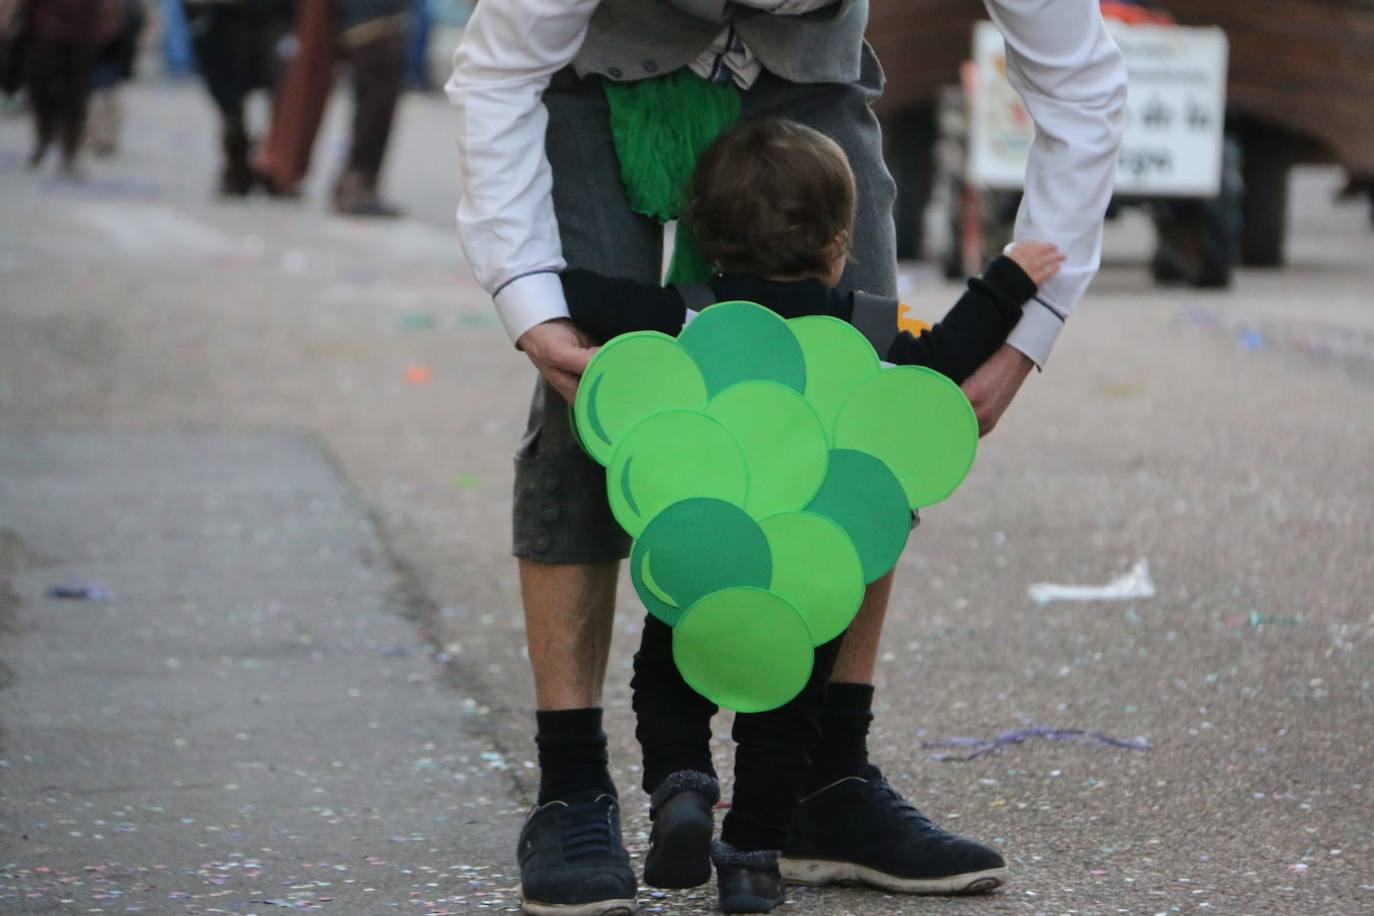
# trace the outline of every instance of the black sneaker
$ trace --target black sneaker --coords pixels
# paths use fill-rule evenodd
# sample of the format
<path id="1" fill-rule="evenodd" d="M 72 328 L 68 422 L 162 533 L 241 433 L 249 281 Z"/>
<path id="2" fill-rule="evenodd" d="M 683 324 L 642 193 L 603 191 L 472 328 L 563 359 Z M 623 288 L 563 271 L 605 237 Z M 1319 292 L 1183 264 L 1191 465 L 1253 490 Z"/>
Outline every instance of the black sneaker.
<path id="1" fill-rule="evenodd" d="M 991 849 L 941 829 L 894 790 L 876 767 L 868 766 L 864 776 L 841 779 L 803 799 L 793 819 L 780 862 L 781 872 L 788 882 L 804 884 L 859 883 L 898 893 L 921 894 L 964 894 L 990 891 L 1007 881 L 1008 873 L 1004 859 Z"/>
<path id="2" fill-rule="evenodd" d="M 711 844 L 711 859 L 715 863 L 721 911 L 725 913 L 768 913 L 785 902 L 785 891 L 783 878 L 779 870 L 777 850 L 740 851 L 720 840 Z"/>
<path id="3" fill-rule="evenodd" d="M 650 807 L 651 829 L 649 849 L 645 858 L 644 883 L 656 888 L 677 889 L 697 887 L 708 882 L 711 874 L 711 841 L 714 829 L 713 808 L 719 797 L 719 785 L 716 779 L 705 773 L 693 771 L 677 771 L 668 776 L 652 793 Z"/>
<path id="4" fill-rule="evenodd" d="M 603 793 L 593 799 L 575 802 L 553 801 L 534 809 L 522 829 L 518 845 L 523 911 L 532 916 L 630 916 L 638 912 L 636 899 L 637 883 L 621 838 L 617 799 Z"/>

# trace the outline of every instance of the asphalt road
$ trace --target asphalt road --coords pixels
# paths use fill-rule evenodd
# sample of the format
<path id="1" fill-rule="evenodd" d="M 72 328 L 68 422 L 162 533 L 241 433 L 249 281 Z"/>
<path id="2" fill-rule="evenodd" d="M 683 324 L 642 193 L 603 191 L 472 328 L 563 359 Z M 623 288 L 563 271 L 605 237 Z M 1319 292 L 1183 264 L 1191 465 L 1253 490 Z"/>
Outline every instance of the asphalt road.
<path id="1" fill-rule="evenodd" d="M 0 572 L 7 584 L 0 698 L 0 908 L 31 912 L 272 912 L 263 900 L 348 914 L 470 912 L 512 905 L 514 837 L 533 786 L 531 692 L 508 538 L 509 455 L 520 432 L 532 371 L 509 346 L 461 261 L 449 218 L 455 198 L 448 113 L 441 98 L 407 99 L 387 185 L 412 216 L 392 225 L 334 219 L 321 194 L 338 159 L 341 110 L 333 112 L 306 201 L 221 203 L 212 196 L 215 140 L 207 105 L 193 85 L 142 85 L 130 93 L 126 149 L 77 186 L 23 170 L 27 125 L 0 121 Z M 1289 268 L 1242 272 L 1228 293 L 1154 289 L 1145 270 L 1149 230 L 1135 217 L 1109 229 L 1108 262 L 1043 375 L 1034 376 L 955 497 L 929 513 L 902 560 L 882 657 L 874 755 L 894 782 L 938 821 L 1003 849 L 1014 881 L 988 898 L 907 900 L 859 891 L 795 891 L 793 913 L 1374 913 L 1374 772 L 1367 749 L 1374 734 L 1374 491 L 1369 483 L 1374 382 L 1374 246 L 1366 211 L 1332 205 L 1340 174 L 1308 168 L 1296 180 Z M 636 854 L 647 837 L 628 707 L 628 667 L 640 616 L 626 586 L 605 693 L 613 755 Z M 928 743 L 953 736 L 986 737 L 1034 725 L 1146 739 L 1148 750 L 1033 737 L 967 761 L 937 761 Z M 1104 584 L 1148 560 L 1153 598 L 1035 604 L 1031 583 Z M 241 743 L 203 710 L 239 708 L 266 689 L 290 702 L 254 712 L 250 724 L 274 740 Z M 926 268 L 911 269 L 908 302 L 937 315 L 955 293 Z M 641 898 L 650 912 L 710 913 L 712 889 Z M 53 602 L 42 591 L 69 578 L 105 586 L 110 603 Z M 319 627 L 320 658 L 293 646 L 303 630 L 275 631 L 298 619 Z M 182 477 L 196 514 L 183 518 L 162 494 Z M 314 889 L 316 863 L 363 872 Z M 145 768 L 156 792 L 105 779 Z M 189 600 L 201 626 L 167 624 Z M 326 704 L 310 701 L 322 683 L 344 688 Z M 306 601 L 325 578 L 333 604 Z M 280 768 L 272 779 L 237 764 Z"/>

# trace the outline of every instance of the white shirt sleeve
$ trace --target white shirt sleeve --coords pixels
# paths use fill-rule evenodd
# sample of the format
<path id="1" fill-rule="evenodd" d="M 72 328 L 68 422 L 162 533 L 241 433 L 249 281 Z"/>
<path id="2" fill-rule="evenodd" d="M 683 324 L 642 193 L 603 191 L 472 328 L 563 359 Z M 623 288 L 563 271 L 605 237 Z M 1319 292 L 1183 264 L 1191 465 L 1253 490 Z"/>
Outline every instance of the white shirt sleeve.
<path id="1" fill-rule="evenodd" d="M 565 268 L 552 199 L 552 172 L 544 149 L 548 115 L 541 98 L 553 74 L 572 62 L 584 42 L 589 21 L 600 0 L 486 0 L 477 4 L 454 56 L 454 70 L 445 90 L 457 111 L 461 193 L 456 217 L 462 247 L 478 281 L 493 296 L 500 319 L 513 343 L 532 326 L 569 315 L 558 273 Z"/>
<path id="2" fill-rule="evenodd" d="M 1121 53 L 1103 24 L 1098 0 L 984 0 L 988 10 L 1006 40 L 1007 76 L 1023 99 L 1036 128 L 1026 173 L 1025 190 L 1013 237 L 1054 242 L 1067 257 L 1058 275 L 1043 284 L 1007 341 L 1043 368 L 1066 318 L 1074 310 L 1100 265 L 1104 213 L 1113 191 L 1122 132 L 1127 76 Z"/>

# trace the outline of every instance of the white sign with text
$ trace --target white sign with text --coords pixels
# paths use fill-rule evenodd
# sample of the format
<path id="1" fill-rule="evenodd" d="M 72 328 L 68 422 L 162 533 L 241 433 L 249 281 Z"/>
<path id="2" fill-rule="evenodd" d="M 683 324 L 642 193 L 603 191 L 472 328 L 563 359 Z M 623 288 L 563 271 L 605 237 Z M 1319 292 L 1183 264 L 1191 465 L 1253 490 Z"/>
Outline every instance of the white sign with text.
<path id="1" fill-rule="evenodd" d="M 1220 187 L 1228 45 L 1222 29 L 1126 24 L 1109 20 L 1108 27 L 1123 52 L 1130 79 L 1123 141 L 1116 187 L 1117 193 L 1145 196 L 1211 197 Z M 968 177 L 976 185 L 1000 189 L 1021 189 L 1034 128 L 1021 100 L 1006 78 L 1003 38 L 994 24 L 981 21 L 974 31 L 976 85 L 971 98 Z"/>

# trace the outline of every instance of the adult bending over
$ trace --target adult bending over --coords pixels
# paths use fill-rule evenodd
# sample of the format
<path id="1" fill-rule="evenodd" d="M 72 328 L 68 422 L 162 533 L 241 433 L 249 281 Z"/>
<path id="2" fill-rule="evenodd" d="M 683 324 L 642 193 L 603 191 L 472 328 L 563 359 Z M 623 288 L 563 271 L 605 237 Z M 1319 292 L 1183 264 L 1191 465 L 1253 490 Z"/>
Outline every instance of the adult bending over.
<path id="1" fill-rule="evenodd" d="M 600 704 L 610 639 L 618 566 L 630 544 L 606 506 L 604 471 L 582 453 L 568 426 L 567 409 L 593 342 L 570 322 L 559 273 L 570 266 L 654 284 L 660 279 L 663 233 L 658 221 L 633 210 L 621 175 L 604 84 L 654 79 L 689 68 L 702 79 L 737 87 L 742 118 L 768 113 L 821 130 L 841 145 L 853 166 L 859 192 L 854 253 L 839 287 L 895 295 L 894 184 L 881 158 L 881 131 L 868 105 L 882 91 L 882 70 L 863 38 L 868 0 L 482 0 L 463 36 L 447 91 L 458 110 L 462 191 L 457 220 L 465 252 L 512 340 L 540 370 L 527 430 L 516 455 L 514 535 L 535 691 L 541 792 L 521 837 L 522 890 L 528 912 L 603 914 L 633 911 L 637 883 L 620 839 L 616 791 L 608 771 Z M 1028 306 L 1005 344 L 963 384 L 985 434 L 994 427 L 1034 365 L 1043 366 L 1064 322 L 1098 268 L 1104 211 L 1113 187 L 1126 73 L 1094 0 L 988 0 L 989 11 L 1007 38 L 1008 73 L 1038 126 L 1015 236 L 1051 241 L 1068 259 Z M 878 886 L 906 890 L 916 876 L 949 891 L 970 889 L 960 877 L 1004 866 L 994 851 L 943 831 L 913 811 L 868 762 L 866 745 L 878 644 L 893 579 L 874 582 L 840 650 L 825 699 L 820 746 L 813 764 L 812 801 L 799 814 L 843 810 L 848 829 L 828 829 L 836 848 L 807 852 L 835 863 L 834 877 L 857 875 Z M 825 805 L 827 793 L 843 794 L 844 805 Z"/>

